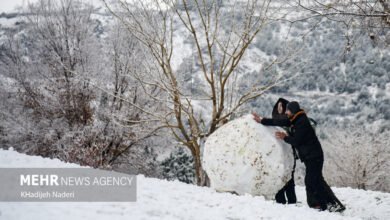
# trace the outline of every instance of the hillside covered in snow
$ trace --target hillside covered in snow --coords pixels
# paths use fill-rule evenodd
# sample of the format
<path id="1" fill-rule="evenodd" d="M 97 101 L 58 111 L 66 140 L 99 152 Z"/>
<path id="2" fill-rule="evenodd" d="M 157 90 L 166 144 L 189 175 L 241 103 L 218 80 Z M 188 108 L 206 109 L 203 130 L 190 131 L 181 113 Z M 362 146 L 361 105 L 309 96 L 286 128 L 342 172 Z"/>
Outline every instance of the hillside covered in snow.
<path id="1" fill-rule="evenodd" d="M 266 1 L 253 0 L 252 11 L 243 3 L 252 1 L 191 0 L 214 8 L 211 15 L 218 17 L 218 25 L 209 25 L 210 31 L 205 30 L 195 3 L 189 8 L 179 3 L 174 11 L 136 6 L 116 11 L 121 14 L 132 13 L 119 19 L 102 4 L 101 0 L 88 1 L 74 0 L 40 0 L 19 13 L 8 11 L 0 14 L 0 149 L 12 148 L 21 153 L 59 159 L 58 161 L 24 156 L 11 151 L 2 151 L 0 166 L 65 166 L 63 162 L 139 175 L 139 200 L 135 203 L 65 203 L 1 203 L 0 219 L 23 219 L 30 215 L 49 220 L 53 213 L 67 220 L 70 214 L 75 218 L 132 217 L 148 219 L 256 219 L 260 218 L 291 219 L 325 219 L 342 218 L 389 219 L 389 196 L 378 191 L 390 193 L 390 60 L 390 47 L 379 44 L 367 30 L 349 29 L 331 19 L 316 17 L 291 24 L 279 12 L 294 15 L 301 13 L 287 7 L 280 11 L 278 7 L 293 1 L 273 0 L 270 9 L 277 14 L 266 22 L 254 22 L 251 41 L 247 41 L 246 25 L 264 11 L 255 5 Z M 176 180 L 201 185 L 201 161 L 206 138 L 226 123 L 249 113 L 256 113 L 263 117 L 270 117 L 273 106 L 279 97 L 298 102 L 311 118 L 318 122 L 316 130 L 325 154 L 324 177 L 335 191 L 347 208 L 343 215 L 316 212 L 306 207 L 304 188 L 297 187 L 299 206 L 281 206 L 260 197 L 236 196 L 177 182 L 168 182 L 159 179 Z M 304 165 L 298 161 L 296 169 L 296 184 L 303 185 Z M 208 44 L 206 33 L 213 35 L 217 43 Z M 168 12 L 170 24 L 165 26 L 164 13 Z M 198 35 L 188 29 L 189 22 L 193 24 Z M 191 17 L 190 22 L 178 18 L 187 14 Z M 390 35 L 385 32 L 376 36 L 390 39 Z M 113 10 L 122 4 L 109 4 Z M 355 189 L 373 190 L 377 192 L 361 191 Z M 234 50 L 236 44 L 243 50 Z M 129 20 L 130 26 L 122 20 Z M 350 31 L 354 38 L 349 38 Z"/>
<path id="2" fill-rule="evenodd" d="M 248 195 L 239 196 L 228 193 L 219 193 L 209 188 L 192 185 L 176 181 L 168 181 L 151 178 L 147 178 L 142 175 L 137 175 L 137 202 L 112 203 L 100 202 L 93 203 L 79 202 L 51 202 L 10 202 L 0 202 L 0 219 L 12 220 L 27 219 L 53 219 L 62 220 L 93 219 L 97 220 L 104 219 L 176 219 L 180 220 L 187 219 L 208 219 L 212 220 L 225 219 L 333 219 L 390 219 L 390 194 L 371 191 L 358 190 L 347 188 L 332 188 L 347 208 L 342 214 L 316 211 L 307 207 L 304 188 L 299 186 L 297 188 L 298 205 L 283 205 L 277 204 L 273 201 L 266 200 L 262 197 L 255 197 Z M 30 156 L 10 150 L 0 150 L 0 168 L 26 168 L 30 167 L 41 168 L 79 167 L 78 165 L 61 162 L 57 159 L 50 159 L 37 156 Z"/>

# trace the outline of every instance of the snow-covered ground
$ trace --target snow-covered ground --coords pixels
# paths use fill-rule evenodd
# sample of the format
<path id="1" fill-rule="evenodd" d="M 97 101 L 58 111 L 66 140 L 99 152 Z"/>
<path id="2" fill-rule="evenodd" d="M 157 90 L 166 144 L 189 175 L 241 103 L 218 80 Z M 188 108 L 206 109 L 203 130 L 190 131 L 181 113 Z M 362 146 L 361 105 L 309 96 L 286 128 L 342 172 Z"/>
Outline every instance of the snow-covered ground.
<path id="1" fill-rule="evenodd" d="M 209 188 L 196 186 L 174 181 L 173 182 L 145 177 L 138 174 L 137 179 L 137 202 L 124 202 L 120 203 L 106 202 L 87 203 L 83 202 L 60 202 L 0 202 L 0 219 L 8 220 L 21 219 L 37 219 L 41 220 L 50 219 L 64 219 L 68 220 L 81 219 L 85 220 L 90 219 L 110 219 L 114 220 L 121 219 L 208 219 L 216 220 L 221 219 L 333 219 L 390 219 L 390 194 L 378 192 L 358 190 L 347 188 L 333 188 L 336 194 L 348 208 L 343 214 L 316 211 L 307 207 L 305 196 L 304 187 L 297 186 L 297 195 L 299 203 L 295 205 L 283 205 L 277 204 L 273 201 L 268 201 L 261 197 L 254 197 L 250 195 L 239 196 L 228 193 L 218 193 Z M 0 167 L 78 167 L 78 165 L 65 163 L 56 159 L 51 159 L 21 154 L 14 151 L 0 149 Z"/>

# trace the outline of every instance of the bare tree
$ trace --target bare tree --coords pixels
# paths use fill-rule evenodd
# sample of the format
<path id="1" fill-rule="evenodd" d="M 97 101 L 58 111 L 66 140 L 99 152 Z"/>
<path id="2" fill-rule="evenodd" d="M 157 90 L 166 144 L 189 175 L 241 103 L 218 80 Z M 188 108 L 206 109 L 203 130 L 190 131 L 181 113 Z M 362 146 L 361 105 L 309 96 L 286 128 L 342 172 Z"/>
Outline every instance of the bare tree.
<path id="1" fill-rule="evenodd" d="M 3 71 L 2 75 L 9 77 L 14 86 L 5 88 L 4 97 L 9 96 L 1 104 L 1 117 L 5 119 L 0 130 L 3 138 L 8 133 L 7 143 L 18 150 L 31 154 L 36 154 L 48 157 L 56 157 L 66 161 L 97 167 L 107 168 L 117 165 L 118 159 L 128 153 L 129 149 L 154 134 L 145 124 L 138 123 L 141 113 L 133 108 L 123 108 L 123 98 L 119 99 L 115 96 L 124 97 L 133 104 L 147 105 L 135 83 L 124 77 L 134 66 L 130 59 L 132 54 L 136 53 L 136 45 L 128 39 L 123 40 L 123 33 L 118 33 L 113 30 L 112 35 L 106 42 L 108 46 L 103 50 L 94 30 L 98 22 L 92 18 L 93 7 L 80 1 L 63 0 L 59 1 L 49 0 L 41 0 L 28 6 L 22 24 L 21 30 L 7 32 L 6 40 L 0 53 L 0 60 Z M 99 91 L 95 88 L 103 88 L 105 94 L 114 94 L 114 97 L 100 96 Z"/>
<path id="2" fill-rule="evenodd" d="M 22 105 L 19 114 L 14 111 L 8 119 L 25 128 L 18 131 L 26 132 L 19 135 L 21 140 L 20 147 L 30 153 L 38 153 L 45 156 L 51 156 L 60 149 L 52 146 L 54 142 L 64 136 L 64 128 L 70 128 L 70 130 L 78 126 L 84 126 L 90 122 L 92 115 L 91 100 L 95 97 L 90 88 L 88 82 L 82 83 L 67 69 L 82 70 L 87 74 L 94 67 L 92 46 L 95 42 L 92 36 L 92 21 L 90 17 L 92 6 L 84 5 L 77 1 L 58 1 L 42 0 L 35 4 L 29 5 L 19 27 L 24 31 L 18 30 L 12 31 L 7 34 L 7 40 L 5 44 L 1 61 L 6 67 L 6 74 L 15 81 L 15 86 L 20 89 L 12 94 L 13 98 L 21 100 L 14 102 Z M 59 64 L 63 63 L 65 67 Z"/>
<path id="3" fill-rule="evenodd" d="M 369 37 L 374 42 L 384 43 L 382 44 L 387 47 L 390 42 L 390 35 L 389 31 L 390 27 L 390 3 L 385 0 L 333 0 L 329 1 L 313 0 L 315 1 L 307 0 L 296 0 L 288 2 L 293 6 L 297 6 L 298 10 L 305 12 L 300 18 L 295 20 L 295 22 L 319 17 L 323 17 L 329 20 L 337 22 L 343 25 L 345 29 L 345 37 L 347 40 L 346 51 L 348 52 L 354 44 L 357 35 L 363 35 Z"/>
<path id="4" fill-rule="evenodd" d="M 138 59 L 142 53 L 143 46 L 133 38 L 129 38 L 122 24 L 116 22 L 111 27 L 109 31 L 109 36 L 106 40 L 105 48 L 107 61 L 106 63 L 107 69 L 105 73 L 101 75 L 102 79 L 92 86 L 101 90 L 103 99 L 99 111 L 101 114 L 101 120 L 105 122 L 105 128 L 104 135 L 116 137 L 105 147 L 105 154 L 111 153 L 111 156 L 106 155 L 104 159 L 109 165 L 113 165 L 117 163 L 121 157 L 130 158 L 128 154 L 130 149 L 151 137 L 159 134 L 157 132 L 160 127 L 154 125 L 155 123 L 149 120 L 142 120 L 144 113 L 133 106 L 152 106 L 151 100 L 146 99 L 141 87 L 137 81 L 133 78 L 129 77 L 130 73 L 141 68 L 138 64 Z M 107 82 L 112 82 L 109 86 L 105 86 Z M 111 134 L 114 130 L 116 135 Z M 151 91 L 152 95 L 157 93 Z"/>
<path id="5" fill-rule="evenodd" d="M 278 1 L 267 0 L 263 1 L 250 0 L 245 2 L 239 1 L 230 1 L 224 2 L 215 0 L 203 1 L 199 0 L 189 1 L 159 0 L 151 1 L 135 1 L 131 3 L 121 0 L 117 0 L 112 4 L 104 1 L 108 10 L 126 26 L 130 37 L 134 37 L 145 46 L 147 57 L 141 53 L 138 62 L 142 69 L 134 69 L 131 74 L 140 84 L 144 92 L 153 102 L 158 103 L 160 108 L 147 106 L 131 105 L 147 115 L 142 121 L 158 120 L 162 127 L 168 128 L 171 133 L 181 144 L 189 149 L 194 159 L 196 174 L 196 181 L 198 185 L 205 185 L 207 178 L 202 168 L 201 161 L 201 148 L 203 139 L 211 134 L 234 114 L 240 111 L 245 103 L 259 96 L 288 79 L 288 71 L 280 67 L 284 62 L 295 55 L 298 51 L 286 50 L 269 63 L 261 62 L 262 72 L 257 79 L 250 82 L 248 88 L 240 94 L 237 87 L 240 80 L 245 80 L 245 71 L 238 71 L 240 62 L 258 33 L 266 26 L 275 22 L 283 17 L 283 5 Z M 180 72 L 175 65 L 183 58 L 192 56 L 195 63 L 201 68 L 189 77 L 194 78 L 201 78 L 199 87 L 200 94 L 193 94 L 183 81 L 185 73 Z M 191 42 L 195 49 L 195 54 L 186 54 L 174 44 L 180 36 Z M 175 28 L 179 25 L 185 28 L 186 33 L 177 33 Z M 207 107 L 201 107 L 203 103 L 207 103 Z M 152 93 L 159 90 L 158 94 Z"/>
<path id="6" fill-rule="evenodd" d="M 330 127 L 324 131 L 328 137 L 324 143 L 324 148 L 325 152 L 328 157 L 325 167 L 329 167 L 324 170 L 326 177 L 336 185 L 354 187 L 352 188 L 388 191 L 390 190 L 388 182 L 389 178 L 390 160 L 390 152 L 388 148 L 389 138 L 389 131 L 377 132 L 376 134 L 364 126 L 355 124 L 342 128 L 336 128 Z"/>

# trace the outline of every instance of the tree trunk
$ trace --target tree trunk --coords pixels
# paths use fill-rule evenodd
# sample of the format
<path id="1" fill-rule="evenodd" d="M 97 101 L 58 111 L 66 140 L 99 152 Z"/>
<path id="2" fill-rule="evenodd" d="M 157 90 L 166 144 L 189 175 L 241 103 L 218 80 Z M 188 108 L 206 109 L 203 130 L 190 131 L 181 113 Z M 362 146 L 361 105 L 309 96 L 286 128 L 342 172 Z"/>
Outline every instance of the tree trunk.
<path id="1" fill-rule="evenodd" d="M 210 186 L 210 182 L 206 172 L 203 170 L 201 162 L 200 155 L 199 153 L 196 153 L 196 155 L 193 155 L 195 166 L 195 172 L 196 184 L 199 186 Z"/>

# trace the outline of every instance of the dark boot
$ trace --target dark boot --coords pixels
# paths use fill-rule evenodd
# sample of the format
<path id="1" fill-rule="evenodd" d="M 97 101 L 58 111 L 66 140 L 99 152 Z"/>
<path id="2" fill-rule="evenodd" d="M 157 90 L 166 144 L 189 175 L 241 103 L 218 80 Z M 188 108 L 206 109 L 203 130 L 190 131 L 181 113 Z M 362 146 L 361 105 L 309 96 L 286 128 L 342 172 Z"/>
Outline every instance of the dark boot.
<path id="1" fill-rule="evenodd" d="M 286 199 L 284 194 L 285 190 L 284 187 L 275 195 L 275 199 L 277 203 L 286 204 Z"/>
<path id="2" fill-rule="evenodd" d="M 285 189 L 288 202 L 288 204 L 295 204 L 297 200 L 295 190 L 295 186 L 294 179 L 292 179 L 286 184 Z"/>

